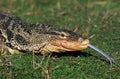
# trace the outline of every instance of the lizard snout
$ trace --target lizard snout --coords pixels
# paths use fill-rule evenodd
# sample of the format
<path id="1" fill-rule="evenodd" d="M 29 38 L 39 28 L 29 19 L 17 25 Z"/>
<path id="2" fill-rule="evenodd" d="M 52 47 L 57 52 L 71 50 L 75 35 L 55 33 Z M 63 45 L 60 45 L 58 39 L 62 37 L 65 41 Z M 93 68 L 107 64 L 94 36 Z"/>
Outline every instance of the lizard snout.
<path id="1" fill-rule="evenodd" d="M 89 40 L 87 38 L 86 40 L 84 40 L 80 43 L 83 45 L 85 45 L 89 44 Z"/>
<path id="2" fill-rule="evenodd" d="M 80 37 L 78 40 L 78 42 L 84 45 L 85 45 L 89 44 L 89 40 L 88 39 L 84 39 Z"/>

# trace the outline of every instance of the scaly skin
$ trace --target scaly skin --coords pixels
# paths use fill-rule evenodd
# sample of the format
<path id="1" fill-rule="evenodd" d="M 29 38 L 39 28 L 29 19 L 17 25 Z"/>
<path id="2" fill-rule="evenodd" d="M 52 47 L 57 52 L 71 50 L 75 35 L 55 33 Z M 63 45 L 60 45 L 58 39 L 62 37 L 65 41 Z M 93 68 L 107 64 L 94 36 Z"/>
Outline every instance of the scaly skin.
<path id="1" fill-rule="evenodd" d="M 23 22 L 21 19 L 13 15 L 5 13 L 0 13 L 0 30 L 2 38 L 1 36 L 0 38 L 2 39 L 4 37 L 5 39 L 6 40 L 1 42 L 11 50 L 27 51 L 31 51 L 36 53 L 40 53 L 44 55 L 47 55 L 53 52 L 58 52 L 58 53 L 66 51 L 74 51 L 86 49 L 88 47 L 87 45 L 89 42 L 89 40 L 87 40 L 83 39 L 80 35 L 73 32 L 73 31 L 62 29 L 55 28 L 54 26 L 42 24 L 35 24 Z M 14 51 L 8 51 L 13 54 Z"/>

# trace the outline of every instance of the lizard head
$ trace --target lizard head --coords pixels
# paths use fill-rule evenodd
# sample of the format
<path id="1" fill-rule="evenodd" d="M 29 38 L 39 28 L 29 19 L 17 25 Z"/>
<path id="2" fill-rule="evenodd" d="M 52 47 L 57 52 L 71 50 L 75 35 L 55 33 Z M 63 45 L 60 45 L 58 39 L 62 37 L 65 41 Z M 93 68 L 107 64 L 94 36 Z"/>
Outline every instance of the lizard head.
<path id="1" fill-rule="evenodd" d="M 45 52 L 43 53 L 48 52 L 60 52 L 71 51 L 75 51 L 82 50 L 87 48 L 89 43 L 89 40 L 83 38 L 83 37 L 76 33 L 72 31 L 63 29 L 59 29 L 55 30 L 49 31 L 48 35 L 49 33 L 49 39 L 50 39 L 49 43 L 45 46 L 43 46 L 45 47 L 41 50 Z"/>

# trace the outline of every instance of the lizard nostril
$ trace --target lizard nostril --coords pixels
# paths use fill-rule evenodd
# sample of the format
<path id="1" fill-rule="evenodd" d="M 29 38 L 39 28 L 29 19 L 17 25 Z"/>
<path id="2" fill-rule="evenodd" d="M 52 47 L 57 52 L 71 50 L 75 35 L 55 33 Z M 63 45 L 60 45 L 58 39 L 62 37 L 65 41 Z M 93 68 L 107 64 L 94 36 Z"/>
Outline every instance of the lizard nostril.
<path id="1" fill-rule="evenodd" d="M 78 40 L 79 42 L 83 42 L 83 38 L 80 37 Z"/>

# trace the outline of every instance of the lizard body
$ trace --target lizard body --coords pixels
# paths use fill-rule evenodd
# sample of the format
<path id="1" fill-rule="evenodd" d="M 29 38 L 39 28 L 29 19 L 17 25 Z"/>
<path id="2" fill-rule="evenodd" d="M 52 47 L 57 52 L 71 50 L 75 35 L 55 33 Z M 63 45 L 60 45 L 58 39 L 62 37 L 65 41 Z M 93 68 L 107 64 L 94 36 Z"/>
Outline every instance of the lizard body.
<path id="1" fill-rule="evenodd" d="M 88 47 L 87 45 L 89 42 L 89 40 L 87 40 L 83 39 L 80 35 L 68 30 L 55 28 L 54 26 L 42 24 L 36 24 L 23 22 L 20 18 L 10 14 L 4 13 L 0 13 L 0 28 L 1 36 L 5 38 L 4 45 L 6 46 L 12 50 L 28 51 L 30 51 L 43 54 L 44 55 L 51 54 L 49 53 L 56 52 L 73 51 L 82 50 Z M 13 51 L 12 52 L 9 53 L 13 53 Z"/>
<path id="2" fill-rule="evenodd" d="M 8 51 L 12 54 L 14 54 L 14 52 L 25 51 L 31 51 L 36 53 L 40 53 L 44 55 L 47 55 L 54 52 L 58 53 L 68 51 L 76 51 L 85 49 L 89 46 L 91 48 L 95 50 L 109 60 L 109 61 L 112 67 L 112 63 L 115 63 L 114 59 L 101 50 L 97 48 L 91 44 L 89 44 L 89 40 L 85 39 L 80 35 L 72 31 L 64 29 L 60 29 L 50 25 L 43 24 L 37 23 L 38 24 L 31 23 L 27 23 L 21 20 L 20 18 L 10 14 L 6 13 L 1 13 L 0 11 L 0 48 L 4 48 L 2 49 L 0 49 L 1 52 Z"/>

